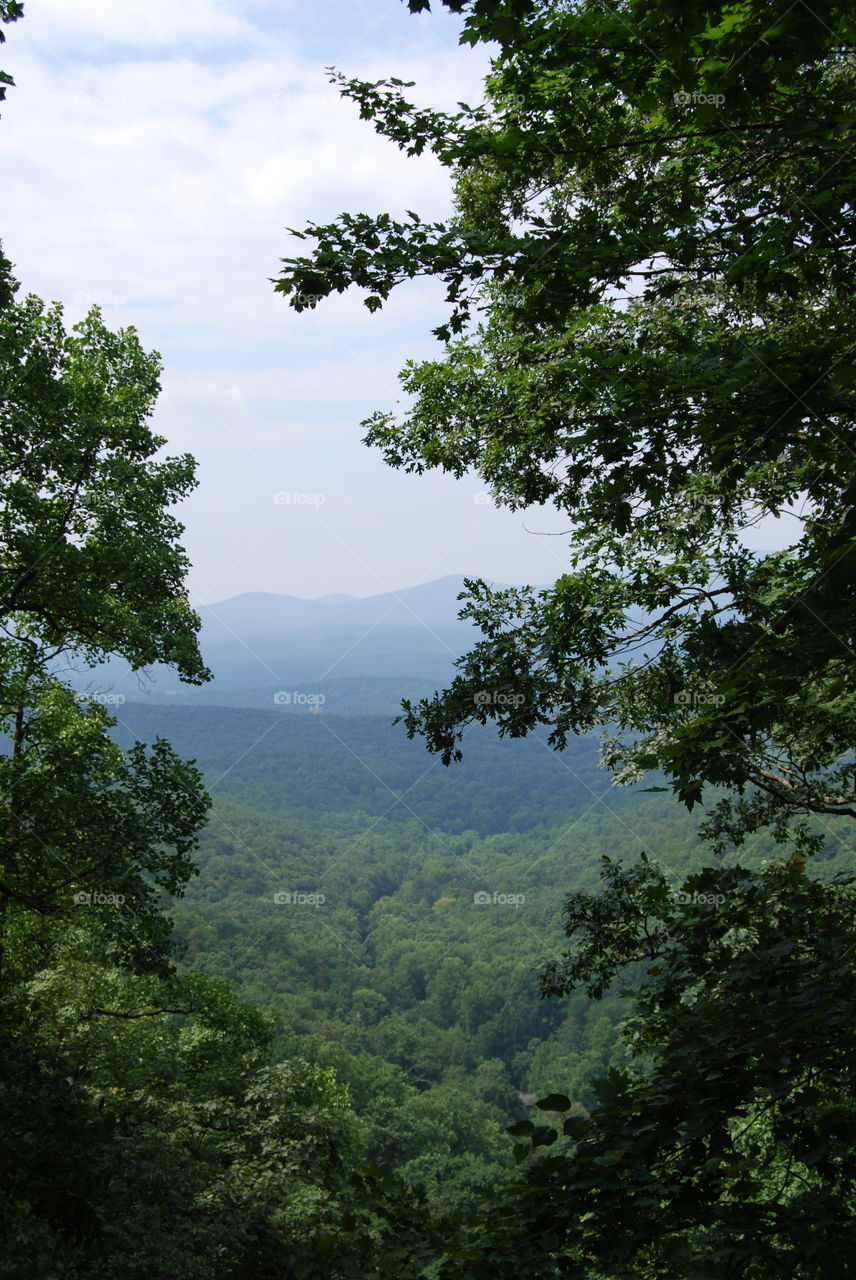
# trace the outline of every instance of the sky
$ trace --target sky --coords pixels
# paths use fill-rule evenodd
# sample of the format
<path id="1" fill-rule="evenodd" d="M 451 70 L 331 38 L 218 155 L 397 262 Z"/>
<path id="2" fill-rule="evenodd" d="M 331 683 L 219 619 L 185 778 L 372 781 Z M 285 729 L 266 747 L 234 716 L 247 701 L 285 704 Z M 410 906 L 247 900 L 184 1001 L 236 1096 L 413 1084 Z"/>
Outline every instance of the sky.
<path id="1" fill-rule="evenodd" d="M 23 291 L 63 302 L 69 324 L 98 303 L 110 328 L 134 325 L 145 348 L 160 351 L 165 369 L 153 426 L 167 441 L 166 454 L 190 453 L 198 460 L 198 487 L 178 511 L 192 568 L 188 581 L 191 602 L 198 606 L 256 590 L 316 598 L 334 592 L 366 597 L 458 573 L 506 583 L 548 583 L 567 569 L 567 522 L 551 509 L 512 513 L 494 509 L 478 477 L 407 476 L 362 443 L 361 420 L 374 411 L 393 409 L 402 393 L 396 376 L 406 361 L 442 354 L 430 331 L 448 315 L 437 283 L 422 280 L 400 288 L 381 311 L 371 315 L 353 290 L 298 316 L 272 288 L 281 258 L 307 251 L 286 229 L 331 220 L 340 212 L 415 212 L 439 219 L 450 209 L 449 176 L 431 157 L 405 158 L 339 97 L 324 68 L 369 79 L 394 76 L 417 82 L 411 93 L 421 105 L 448 108 L 479 101 L 489 51 L 458 45 L 459 20 L 444 12 L 410 16 L 402 0 L 115 0 L 26 0 L 24 19 L 7 28 L 1 66 L 15 77 L 0 118 L 0 235 Z"/>

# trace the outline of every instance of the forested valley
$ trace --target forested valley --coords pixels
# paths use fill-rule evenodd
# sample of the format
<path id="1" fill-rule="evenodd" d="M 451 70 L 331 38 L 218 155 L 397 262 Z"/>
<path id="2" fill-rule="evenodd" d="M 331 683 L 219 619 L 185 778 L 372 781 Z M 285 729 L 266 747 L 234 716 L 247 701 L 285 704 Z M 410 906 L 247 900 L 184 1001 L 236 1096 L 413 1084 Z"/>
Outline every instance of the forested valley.
<path id="1" fill-rule="evenodd" d="M 495 585 L 473 577 L 424 587 L 423 620 L 350 597 L 318 602 L 237 598 L 196 612 L 189 601 L 181 509 L 197 483 L 195 462 L 150 428 L 164 369 L 133 327 L 110 329 L 96 304 L 78 324 L 22 287 L 0 251 L 0 1115 L 0 1275 L 5 1280 L 744 1280 L 856 1276 L 856 668 L 856 493 L 853 360 L 854 20 L 848 5 L 699 0 L 441 0 L 467 45 L 491 51 L 483 102 L 447 114 L 415 105 L 404 82 L 331 78 L 368 126 L 410 157 L 430 152 L 449 172 L 455 213 L 445 222 L 367 212 L 293 230 L 271 290 L 300 315 L 353 288 L 373 313 L 419 275 L 445 286 L 448 318 L 434 331 L 441 354 L 404 367 L 400 407 L 363 421 L 364 440 L 392 469 L 477 476 L 498 508 L 553 507 L 567 522 L 561 575 L 549 586 Z M 791 545 L 761 552 L 745 536 L 768 516 L 790 521 Z M 30 6 L 0 0 L 2 42 Z M 341 650 L 340 678 L 322 681 Z"/>
<path id="2" fill-rule="evenodd" d="M 424 1187 L 438 1211 L 479 1210 L 474 1190 L 507 1178 L 511 1164 L 510 1124 L 528 1120 L 534 1103 L 560 1088 L 580 1115 L 594 1104 L 596 1081 L 628 1061 L 619 1028 L 631 1011 L 615 991 L 594 1002 L 580 990 L 561 1001 L 540 999 L 538 969 L 562 953 L 562 905 L 570 892 L 596 890 L 604 854 L 623 862 L 645 852 L 664 868 L 674 891 L 707 861 L 696 821 L 664 797 L 615 791 L 597 768 L 596 740 L 581 739 L 558 761 L 532 739 L 498 748 L 491 738 L 476 748 L 470 736 L 465 770 L 422 777 L 424 762 L 383 719 L 318 723 L 314 716 L 293 717 L 290 749 L 269 741 L 213 789 L 215 804 L 197 856 L 200 872 L 174 913 L 179 938 L 188 944 L 186 961 L 210 976 L 227 979 L 241 998 L 276 1015 L 281 1027 L 280 1051 L 335 1068 L 367 1128 L 369 1157 L 407 1182 Z M 852 843 L 827 842 L 815 872 L 825 882 L 856 869 Z M 226 718 L 211 717 L 208 741 L 241 746 L 241 736 Z M 760 841 L 741 862 L 760 867 L 774 852 L 773 843 Z M 205 771 L 213 784 L 228 765 L 225 759 Z M 201 764 L 209 764 L 200 734 L 193 751 Z M 257 717 L 246 743 L 256 739 L 264 721 Z"/>

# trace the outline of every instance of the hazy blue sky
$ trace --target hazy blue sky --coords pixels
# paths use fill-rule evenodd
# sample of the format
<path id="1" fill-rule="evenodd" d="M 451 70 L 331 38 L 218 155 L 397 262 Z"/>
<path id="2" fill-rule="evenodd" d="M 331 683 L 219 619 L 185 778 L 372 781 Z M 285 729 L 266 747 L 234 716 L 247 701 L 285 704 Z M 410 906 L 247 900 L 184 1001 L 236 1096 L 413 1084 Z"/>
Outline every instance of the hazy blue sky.
<path id="1" fill-rule="evenodd" d="M 190 451 L 198 460 L 199 489 L 180 511 L 191 561 L 191 598 L 197 605 L 258 589 L 313 597 L 336 591 L 365 596 L 460 572 L 506 582 L 548 582 L 566 567 L 565 523 L 555 512 L 497 513 L 476 478 L 409 477 L 390 469 L 361 443 L 360 419 L 396 403 L 398 371 L 406 359 L 440 352 L 429 331 L 446 315 L 439 288 L 426 281 L 404 288 L 374 317 L 349 293 L 298 317 L 271 288 L 280 258 L 300 250 L 285 228 L 330 219 L 341 211 L 404 211 L 442 217 L 450 199 L 446 175 L 432 159 L 406 159 L 374 133 L 327 80 L 326 65 L 369 78 L 394 75 L 417 82 L 416 100 L 440 107 L 478 99 L 488 54 L 457 46 L 458 21 L 442 14 L 410 16 L 401 0 L 73 0 L 26 0 L 26 18 L 8 29 L 2 64 L 15 78 L 0 120 L 1 237 L 24 290 L 64 302 L 69 322 L 98 302 L 110 326 L 135 325 L 145 347 L 160 350 L 166 369 L 155 424 L 172 453 Z"/>

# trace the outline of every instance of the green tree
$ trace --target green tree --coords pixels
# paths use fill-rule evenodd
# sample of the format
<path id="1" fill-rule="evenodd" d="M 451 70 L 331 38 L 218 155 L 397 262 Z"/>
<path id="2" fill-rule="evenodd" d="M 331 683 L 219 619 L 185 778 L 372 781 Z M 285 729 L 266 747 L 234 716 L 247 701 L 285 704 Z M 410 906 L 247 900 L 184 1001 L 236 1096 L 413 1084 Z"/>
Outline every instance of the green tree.
<path id="1" fill-rule="evenodd" d="M 853 1112 L 854 1064 L 852 960 L 853 877 L 822 886 L 795 868 L 705 868 L 676 891 L 654 863 L 624 868 L 605 859 L 605 892 L 574 895 L 568 905 L 571 952 L 544 972 L 545 989 L 555 995 L 581 988 L 597 999 L 620 976 L 637 1007 L 627 1029 L 634 1060 L 595 1083 L 596 1102 L 588 1116 L 561 1117 L 571 1109 L 568 1097 L 555 1096 L 538 1104 L 553 1123 L 524 1122 L 514 1127 L 521 1157 L 534 1152 L 530 1168 L 489 1240 L 481 1227 L 450 1274 L 471 1276 L 690 1277 L 853 1277 L 856 1234 L 856 1123 Z"/>
<path id="2" fill-rule="evenodd" d="M 0 242 L 0 312 L 12 303 L 18 286 L 12 275 L 12 265 L 3 252 L 2 242 Z"/>
<path id="3" fill-rule="evenodd" d="M 24 7 L 20 0 L 0 0 L 0 23 L 6 24 L 16 21 L 23 16 Z M 0 101 L 4 100 L 7 87 L 14 85 L 14 81 L 8 73 L 0 70 Z M 0 28 L 0 44 L 4 43 L 6 38 L 2 28 Z"/>
<path id="4" fill-rule="evenodd" d="M 54 658 L 72 651 L 93 663 L 109 654 L 120 654 L 135 668 L 161 661 L 174 666 L 183 680 L 198 684 L 208 677 L 196 644 L 198 618 L 189 607 L 184 582 L 189 561 L 178 540 L 184 530 L 169 509 L 194 487 L 194 461 L 189 455 L 152 461 L 166 441 L 147 425 L 159 392 L 160 356 L 144 352 L 133 327 L 113 333 L 103 325 L 98 307 L 66 334 L 59 304 L 48 307 L 32 295 L 0 312 L 0 471 L 3 503 L 0 530 L 0 616 L 11 619 L 23 650 Z"/>
<path id="5" fill-rule="evenodd" d="M 467 4 L 448 4 L 466 18 L 462 40 L 499 40 L 484 105 L 444 116 L 409 104 L 401 82 L 338 81 L 375 128 L 411 155 L 433 150 L 454 178 L 455 212 L 446 224 L 349 214 L 297 233 L 317 243 L 309 256 L 287 259 L 276 285 L 298 310 L 355 283 L 374 310 L 402 280 L 426 273 L 445 281 L 452 306 L 443 358 L 408 364 L 401 377 L 412 404 L 400 418 L 381 412 L 369 419 L 367 439 L 397 468 L 479 473 L 501 505 L 553 504 L 570 530 L 569 569 L 549 591 L 497 591 L 473 581 L 464 612 L 484 633 L 446 693 L 405 709 L 407 726 L 447 761 L 459 755 L 462 727 L 492 719 L 512 737 L 548 723 L 557 748 L 574 732 L 610 724 L 604 759 L 623 782 L 660 768 L 686 804 L 695 804 L 708 784 L 754 789 L 757 799 L 739 812 L 744 827 L 763 825 L 778 811 L 853 814 L 854 642 L 853 293 L 853 16 L 845 4 L 793 5 L 772 15 L 768 4 L 617 2 Z M 762 516 L 791 509 L 798 536 L 789 551 L 761 557 L 747 552 L 740 536 Z M 485 700 L 485 688 L 515 696 Z"/>
<path id="6" fill-rule="evenodd" d="M 133 329 L 113 333 L 104 327 L 97 308 L 66 334 L 59 306 L 47 308 L 33 296 L 0 310 L 0 680 L 0 723 L 11 747 L 0 759 L 0 955 L 8 982 L 20 979 L 73 918 L 101 937 L 108 956 L 142 969 L 167 963 L 171 926 L 160 910 L 161 892 L 180 893 L 193 871 L 190 855 L 209 804 L 196 769 L 159 740 L 148 751 L 139 743 L 125 756 L 108 736 L 110 694 L 77 695 L 59 678 L 72 663 L 95 665 L 109 655 L 121 655 L 136 669 L 157 661 L 171 663 L 185 682 L 200 683 L 209 677 L 196 645 L 197 618 L 189 606 L 183 581 L 188 561 L 177 539 L 183 530 L 168 509 L 194 485 L 191 457 L 151 460 L 164 442 L 147 425 L 158 390 L 159 357 L 143 351 Z"/>
<path id="7" fill-rule="evenodd" d="M 242 1275 L 274 1280 L 419 1274 L 397 1234 L 406 1226 L 411 1256 L 431 1231 L 416 1222 L 418 1198 L 364 1169 L 361 1126 L 332 1070 L 298 1060 L 271 1061 L 272 1020 L 235 1000 L 226 984 L 191 974 L 166 979 L 134 976 L 106 967 L 77 941 L 67 939 L 50 968 L 38 973 L 7 1002 L 11 1034 L 0 1038 L 0 1067 L 6 1124 L 0 1167 L 2 1275 L 16 1280 L 104 1280 L 117 1275 L 165 1280 L 231 1280 Z"/>
<path id="8" fill-rule="evenodd" d="M 99 937 L 103 957 L 142 970 L 168 965 L 172 925 L 162 909 L 162 894 L 180 894 L 195 868 L 191 858 L 209 803 L 194 765 L 179 759 L 165 741 L 158 739 L 150 749 L 138 743 L 125 755 L 109 736 L 107 713 L 98 704 L 84 704 L 60 683 L 47 677 L 39 686 L 28 680 L 12 717 L 12 752 L 0 758 L 0 830 L 3 834 L 0 885 L 0 953 L 3 985 L 14 984 L 44 962 L 46 951 L 70 929 Z M 8 695 L 11 683 L 7 678 L 2 689 Z"/>

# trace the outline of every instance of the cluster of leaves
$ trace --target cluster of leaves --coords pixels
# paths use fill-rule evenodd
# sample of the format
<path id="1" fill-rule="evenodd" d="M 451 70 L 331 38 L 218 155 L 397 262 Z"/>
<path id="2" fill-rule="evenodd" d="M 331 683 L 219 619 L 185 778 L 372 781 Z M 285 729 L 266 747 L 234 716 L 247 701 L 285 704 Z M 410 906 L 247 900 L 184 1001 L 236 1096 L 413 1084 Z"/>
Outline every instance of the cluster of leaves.
<path id="1" fill-rule="evenodd" d="M 381 133 L 410 154 L 432 149 L 454 178 L 456 211 L 445 225 L 350 215 L 301 233 L 318 242 L 311 256 L 286 259 L 276 287 L 293 298 L 359 286 L 374 309 L 401 280 L 427 272 L 445 281 L 454 310 L 437 334 L 449 341 L 443 359 L 408 364 L 401 378 L 413 405 L 400 419 L 386 412 L 369 418 L 367 438 L 394 467 L 478 472 L 503 506 L 551 503 L 570 526 L 570 570 L 547 592 L 498 592 L 470 583 L 467 610 L 485 635 L 446 694 L 405 707 L 405 723 L 448 761 L 459 753 L 461 727 L 490 718 L 512 736 L 549 722 L 559 748 L 568 734 L 601 723 L 617 727 L 604 758 L 622 781 L 659 766 L 683 801 L 694 805 L 708 784 L 761 788 L 788 812 L 852 813 L 854 535 L 852 201 L 854 183 L 852 17 L 847 5 L 793 6 L 775 15 L 763 4 L 580 3 L 449 5 L 466 16 L 462 39 L 500 42 L 483 105 L 441 118 L 411 105 L 398 82 L 345 81 L 344 89 Z M 746 552 L 740 535 L 763 516 L 785 512 L 800 522 L 802 536 L 789 551 L 763 558 Z M 472 695 L 487 682 L 521 696 L 479 709 Z"/>
<path id="2" fill-rule="evenodd" d="M 59 304 L 48 307 L 32 295 L 0 312 L 0 472 L 3 484 L 2 559 L 0 566 L 0 615 L 24 637 L 55 657 L 69 651 L 94 660 L 108 653 L 122 654 L 135 668 L 161 661 L 175 666 L 183 680 L 198 684 L 208 678 L 195 641 L 198 619 L 189 607 L 183 584 L 189 562 L 178 540 L 184 530 L 169 510 L 194 488 L 194 461 L 189 455 L 154 462 L 153 457 L 166 442 L 147 425 L 159 392 L 160 356 L 143 351 L 133 327 L 114 333 L 104 327 L 98 307 L 66 334 Z"/>
<path id="3" fill-rule="evenodd" d="M 6 24 L 16 21 L 23 16 L 24 7 L 20 0 L 0 0 L 0 23 Z M 0 102 L 5 98 L 6 88 L 14 85 L 14 79 L 7 73 L 0 69 Z M 0 44 L 5 43 L 5 34 L 0 27 Z"/>
<path id="4" fill-rule="evenodd" d="M 821 887 L 798 867 L 706 869 L 675 888 L 651 861 L 627 870 L 605 859 L 603 893 L 574 895 L 567 904 L 571 952 L 543 972 L 545 990 L 559 995 L 581 986 L 596 997 L 620 974 L 628 978 L 637 1009 L 626 1028 L 636 1061 L 598 1082 L 598 1100 L 588 1116 L 568 1116 L 569 1099 L 557 1094 L 538 1103 L 554 1123 L 515 1125 L 519 1159 L 534 1151 L 526 1177 L 488 1231 L 479 1230 L 465 1254 L 473 1276 L 657 1277 L 662 1275 L 852 1277 L 856 1214 L 856 1135 L 852 973 L 854 890 L 851 876 Z"/>
<path id="5" fill-rule="evenodd" d="M 123 754 L 109 737 L 108 694 L 76 695 L 61 678 L 69 664 L 95 665 L 103 656 L 121 653 L 136 669 L 155 661 L 170 662 L 186 682 L 200 683 L 208 677 L 195 641 L 198 619 L 189 606 L 183 581 L 188 562 L 178 540 L 183 530 L 168 509 L 192 488 L 194 464 L 189 457 L 152 461 L 164 441 L 146 425 L 158 391 L 159 357 L 144 352 L 133 329 L 111 333 L 96 308 L 68 334 L 58 306 L 47 308 L 34 296 L 17 302 L 8 262 L 1 260 L 7 301 L 0 311 L 0 722 L 9 747 L 0 758 L 0 950 L 5 980 L 14 982 L 70 925 L 87 915 L 108 957 L 142 970 L 169 967 L 171 928 L 161 909 L 161 893 L 180 893 L 194 869 L 190 857 L 209 804 L 195 766 L 179 759 L 163 739 Z"/>
<path id="6" fill-rule="evenodd" d="M 366 1166 L 361 1126 L 332 1070 L 296 1059 L 273 1062 L 271 1020 L 235 1000 L 226 985 L 191 973 L 181 978 L 135 978 L 113 970 L 77 942 L 5 1001 L 0 1063 L 6 1124 L 0 1171 L 4 1211 L 0 1232 L 4 1275 L 13 1280 L 62 1276 L 64 1280 L 106 1280 L 117 1275 L 183 1280 L 244 1275 L 274 1280 L 419 1274 L 404 1257 L 403 1240 L 428 1239 L 420 1197 Z"/>
<path id="7" fill-rule="evenodd" d="M 84 704 L 58 681 L 48 679 L 38 687 L 30 683 L 16 720 L 11 753 L 0 757 L 0 828 L 4 834 L 1 882 L 4 979 L 11 982 L 27 972 L 36 953 L 49 951 L 53 941 L 86 920 L 86 931 L 99 936 L 104 956 L 142 972 L 169 968 L 171 925 L 162 908 L 162 894 L 180 894 L 195 869 L 191 857 L 209 806 L 196 766 L 178 758 L 163 739 L 148 749 L 138 743 L 125 755 L 110 739 L 106 712 L 99 704 Z"/>

